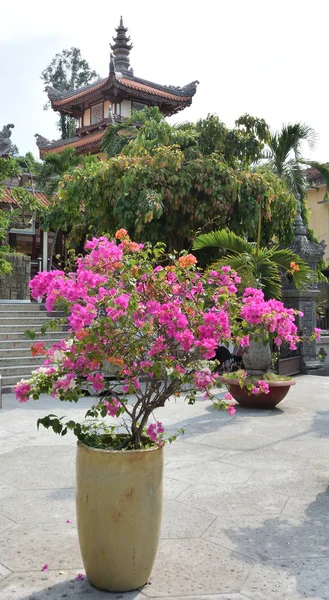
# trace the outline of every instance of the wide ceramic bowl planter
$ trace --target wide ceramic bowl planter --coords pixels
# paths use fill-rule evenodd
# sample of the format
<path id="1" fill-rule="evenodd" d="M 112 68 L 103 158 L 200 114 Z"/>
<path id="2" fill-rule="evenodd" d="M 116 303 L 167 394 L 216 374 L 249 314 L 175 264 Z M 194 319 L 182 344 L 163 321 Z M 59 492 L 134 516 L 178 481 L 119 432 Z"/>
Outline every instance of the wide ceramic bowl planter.
<path id="1" fill-rule="evenodd" d="M 256 395 L 251 394 L 245 387 L 241 389 L 238 380 L 229 380 L 224 377 L 221 377 L 221 381 L 225 384 L 228 390 L 236 401 L 242 406 L 244 407 L 256 409 L 273 409 L 285 398 L 291 386 L 296 384 L 295 380 L 272 382 L 268 382 L 270 390 L 268 394 L 263 393 Z"/>
<path id="2" fill-rule="evenodd" d="M 77 450 L 76 475 L 77 483 L 76 499 L 78 536 L 83 563 L 90 583 L 99 589 L 114 592 L 123 592 L 136 589 L 144 585 L 150 577 L 157 550 L 161 526 L 163 495 L 163 448 L 156 447 L 144 450 L 128 451 L 117 451 L 94 449 L 78 441 Z"/>

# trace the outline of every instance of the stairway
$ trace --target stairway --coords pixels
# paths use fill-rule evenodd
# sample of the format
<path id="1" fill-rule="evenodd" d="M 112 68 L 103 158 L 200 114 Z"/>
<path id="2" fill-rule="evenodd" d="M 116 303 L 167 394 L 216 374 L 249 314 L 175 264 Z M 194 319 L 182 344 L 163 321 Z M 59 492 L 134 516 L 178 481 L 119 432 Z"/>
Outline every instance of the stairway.
<path id="1" fill-rule="evenodd" d="M 2 393 L 8 393 L 12 392 L 16 383 L 22 379 L 29 378 L 33 370 L 44 363 L 45 357 L 41 356 L 31 357 L 31 345 L 37 342 L 44 341 L 47 348 L 48 347 L 67 336 L 68 325 L 62 325 L 61 330 L 49 331 L 42 335 L 40 331 L 41 327 L 55 317 L 62 317 L 64 313 L 58 312 L 47 313 L 44 305 L 36 303 L 0 303 L 0 374 L 2 377 Z M 36 334 L 34 341 L 27 337 L 24 332 L 28 329 L 35 330 Z"/>

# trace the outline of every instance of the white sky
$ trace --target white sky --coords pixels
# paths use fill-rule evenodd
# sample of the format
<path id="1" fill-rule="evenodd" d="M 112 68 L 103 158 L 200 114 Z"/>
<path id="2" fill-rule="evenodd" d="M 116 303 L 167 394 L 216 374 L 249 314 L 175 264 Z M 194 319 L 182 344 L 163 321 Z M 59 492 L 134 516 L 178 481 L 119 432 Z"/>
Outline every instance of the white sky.
<path id="1" fill-rule="evenodd" d="M 329 120 L 327 83 L 329 0 L 216 0 L 164 0 L 122 0 L 114 3 L 109 0 L 56 0 L 52 2 L 41 0 L 2 0 L 0 34 L 0 128 L 11 121 L 15 126 L 12 138 L 22 154 L 30 150 L 37 154 L 34 135 L 38 133 L 49 139 L 60 138 L 55 126 L 57 114 L 42 109 L 46 99 L 40 74 L 56 53 L 72 46 L 80 47 L 83 55 L 102 77 L 108 74 L 109 43 L 122 14 L 134 46 L 130 56 L 135 75 L 166 85 L 183 85 L 198 78 L 200 84 L 192 106 L 178 115 L 175 120 L 194 120 L 216 112 L 222 121 L 232 127 L 236 118 L 247 112 L 254 116 L 266 118 L 272 129 L 278 129 L 283 123 L 301 121 L 318 131 L 318 148 L 308 157 L 324 161 L 329 160 Z"/>

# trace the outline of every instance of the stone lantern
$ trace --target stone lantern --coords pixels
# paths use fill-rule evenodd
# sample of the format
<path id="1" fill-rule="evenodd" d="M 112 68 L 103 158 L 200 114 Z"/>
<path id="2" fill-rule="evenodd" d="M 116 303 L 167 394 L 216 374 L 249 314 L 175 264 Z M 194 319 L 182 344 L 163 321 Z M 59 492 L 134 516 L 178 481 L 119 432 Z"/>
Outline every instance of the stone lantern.
<path id="1" fill-rule="evenodd" d="M 314 277 L 307 287 L 300 290 L 297 289 L 294 283 L 285 276 L 283 283 L 283 297 L 286 306 L 303 312 L 304 316 L 300 318 L 299 324 L 301 335 L 306 339 L 302 342 L 301 349 L 301 355 L 302 371 L 307 372 L 322 367 L 321 362 L 317 359 L 316 342 L 307 340 L 314 332 L 316 325 L 316 304 L 317 298 L 320 293 L 316 279 L 316 273 L 317 265 L 323 257 L 326 245 L 324 241 L 317 243 L 310 241 L 307 236 L 307 231 L 301 215 L 301 204 L 299 198 L 298 203 L 297 213 L 294 224 L 294 239 L 290 247 L 301 259 L 309 265 L 314 273 Z"/>

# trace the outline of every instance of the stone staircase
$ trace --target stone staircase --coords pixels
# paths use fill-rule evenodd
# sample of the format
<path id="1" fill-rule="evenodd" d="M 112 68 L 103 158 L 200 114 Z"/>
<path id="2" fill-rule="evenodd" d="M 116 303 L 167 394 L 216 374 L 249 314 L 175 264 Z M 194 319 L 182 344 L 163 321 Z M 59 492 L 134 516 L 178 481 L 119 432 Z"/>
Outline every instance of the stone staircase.
<path id="1" fill-rule="evenodd" d="M 7 393 L 12 392 L 16 383 L 22 379 L 29 378 L 32 371 L 44 363 L 44 356 L 31 357 L 31 345 L 37 342 L 44 341 L 46 346 L 49 347 L 55 342 L 67 336 L 68 325 L 61 326 L 61 330 L 51 331 L 47 331 L 44 335 L 40 331 L 41 327 L 55 317 L 64 316 L 59 312 L 47 313 L 45 309 L 44 305 L 36 303 L 0 303 L 0 374 L 2 377 L 2 393 Z M 34 340 L 29 339 L 24 333 L 27 329 L 36 330 L 36 336 Z"/>

